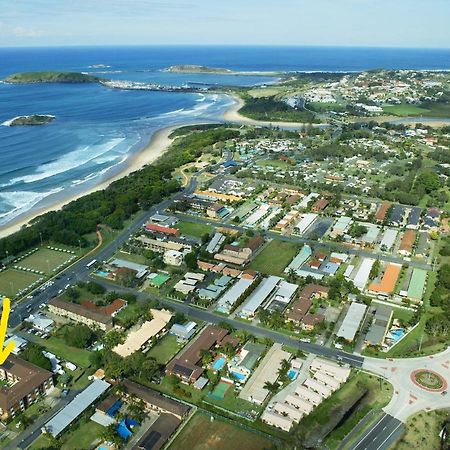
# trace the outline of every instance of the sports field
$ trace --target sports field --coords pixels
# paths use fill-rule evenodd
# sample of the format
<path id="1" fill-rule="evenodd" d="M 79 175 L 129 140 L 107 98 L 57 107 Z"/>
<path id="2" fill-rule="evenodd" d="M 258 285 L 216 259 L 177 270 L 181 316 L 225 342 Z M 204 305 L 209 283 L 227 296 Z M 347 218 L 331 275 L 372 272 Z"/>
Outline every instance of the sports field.
<path id="1" fill-rule="evenodd" d="M 36 274 L 14 269 L 7 269 L 7 270 L 0 272 L 0 294 L 9 297 L 14 297 L 20 291 L 30 286 L 34 282 L 38 281 L 42 277 Z"/>
<path id="2" fill-rule="evenodd" d="M 386 113 L 398 116 L 419 116 L 429 112 L 429 110 L 413 105 L 402 104 L 400 105 L 395 105 L 383 106 L 383 109 Z"/>
<path id="3" fill-rule="evenodd" d="M 70 253 L 66 253 L 46 248 L 40 248 L 39 250 L 27 257 L 17 263 L 18 266 L 32 269 L 40 271 L 45 273 L 49 275 L 60 265 L 68 263 L 70 259 L 74 256 Z"/>
<path id="4" fill-rule="evenodd" d="M 275 240 L 272 240 L 257 256 L 252 262 L 250 267 L 255 270 L 267 274 L 281 276 L 283 275 L 283 271 L 294 257 L 295 257 L 299 250 L 299 246 L 293 243 Z"/>
<path id="5" fill-rule="evenodd" d="M 273 448 L 273 443 L 268 437 L 248 431 L 238 426 L 220 419 L 216 418 L 211 422 L 209 417 L 206 413 L 198 412 L 189 422 L 180 433 L 170 447 L 170 450 L 182 450 L 186 449 L 195 450 L 208 450 L 212 449 L 219 450 L 234 450 L 238 448 L 248 450 L 261 450 Z"/>

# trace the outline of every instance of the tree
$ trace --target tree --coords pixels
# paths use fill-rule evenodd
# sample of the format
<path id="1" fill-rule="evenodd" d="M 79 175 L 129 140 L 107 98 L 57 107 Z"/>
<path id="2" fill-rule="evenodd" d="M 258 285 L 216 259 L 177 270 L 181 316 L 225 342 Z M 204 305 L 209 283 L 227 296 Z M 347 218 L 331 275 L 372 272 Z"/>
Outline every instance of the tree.
<path id="1" fill-rule="evenodd" d="M 106 289 L 101 285 L 97 283 L 93 282 L 89 282 L 88 284 L 87 282 L 86 288 L 89 292 L 95 295 L 101 295 L 105 293 L 106 291 Z"/>
<path id="2" fill-rule="evenodd" d="M 189 270 L 194 270 L 198 269 L 197 256 L 198 255 L 194 252 L 190 252 L 192 253 L 188 253 L 185 257 L 185 263 Z"/>
<path id="3" fill-rule="evenodd" d="M 64 339 L 67 344 L 74 347 L 81 348 L 85 348 L 89 346 L 93 341 L 95 337 L 95 333 L 86 325 L 82 324 L 78 324 L 74 325 L 69 325 L 64 328 Z"/>
<path id="4" fill-rule="evenodd" d="M 39 367 L 46 370 L 51 371 L 52 367 L 50 360 L 44 356 L 42 352 L 45 348 L 34 343 L 29 343 L 21 355 L 22 358 Z"/>
<path id="5" fill-rule="evenodd" d="M 266 381 L 264 385 L 264 389 L 268 390 L 269 392 L 273 394 L 277 392 L 279 388 L 279 386 L 277 382 L 273 383 L 269 381 Z"/>

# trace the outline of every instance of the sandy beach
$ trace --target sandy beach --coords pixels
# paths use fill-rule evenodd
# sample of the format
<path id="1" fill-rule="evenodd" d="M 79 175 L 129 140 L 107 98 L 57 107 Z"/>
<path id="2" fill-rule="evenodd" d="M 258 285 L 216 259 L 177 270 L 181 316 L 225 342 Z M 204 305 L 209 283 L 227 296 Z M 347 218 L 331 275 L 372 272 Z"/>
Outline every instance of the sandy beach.
<path id="1" fill-rule="evenodd" d="M 28 225 L 31 220 L 50 211 L 54 211 L 59 210 L 69 203 L 79 198 L 94 192 L 105 189 L 113 182 L 130 174 L 153 162 L 166 152 L 172 141 L 168 136 L 176 129 L 190 124 L 183 124 L 169 127 L 158 130 L 154 133 L 146 147 L 142 150 L 130 157 L 128 164 L 121 172 L 105 180 L 91 189 L 82 192 L 75 196 L 69 197 L 41 209 L 36 209 L 0 228 L 0 238 L 5 237 L 19 230 L 24 226 Z"/>

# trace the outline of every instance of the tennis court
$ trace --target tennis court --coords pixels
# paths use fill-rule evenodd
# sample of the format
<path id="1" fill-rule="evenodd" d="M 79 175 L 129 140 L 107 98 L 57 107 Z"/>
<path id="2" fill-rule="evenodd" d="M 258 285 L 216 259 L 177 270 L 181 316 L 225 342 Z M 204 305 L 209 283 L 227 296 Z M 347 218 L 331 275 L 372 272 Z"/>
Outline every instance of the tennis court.
<path id="1" fill-rule="evenodd" d="M 224 381 L 220 381 L 212 392 L 208 395 L 216 400 L 222 400 L 225 396 L 228 390 L 228 389 L 233 385 L 229 383 Z"/>

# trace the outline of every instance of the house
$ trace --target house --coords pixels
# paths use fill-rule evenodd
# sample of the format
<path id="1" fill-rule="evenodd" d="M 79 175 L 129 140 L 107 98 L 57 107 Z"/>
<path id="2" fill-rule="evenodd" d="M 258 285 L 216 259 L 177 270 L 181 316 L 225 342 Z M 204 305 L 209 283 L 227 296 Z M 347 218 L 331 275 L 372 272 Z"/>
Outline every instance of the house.
<path id="1" fill-rule="evenodd" d="M 49 332 L 52 328 L 54 324 L 54 321 L 43 316 L 38 314 L 34 315 L 32 314 L 26 318 L 25 321 L 31 324 L 34 329 L 45 332 Z"/>
<path id="2" fill-rule="evenodd" d="M 369 330 L 365 338 L 366 345 L 378 346 L 382 345 L 386 336 L 387 331 L 392 319 L 393 313 L 393 308 L 386 305 L 377 303 L 375 309 L 372 322 L 370 326 Z"/>
<path id="3" fill-rule="evenodd" d="M 314 212 L 320 212 L 324 210 L 328 207 L 329 203 L 329 201 L 323 198 L 319 199 L 313 204 L 313 205 L 311 209 Z"/>
<path id="4" fill-rule="evenodd" d="M 405 256 L 410 256 L 413 252 L 414 243 L 415 243 L 417 237 L 417 233 L 415 230 L 411 229 L 407 229 L 403 235 L 399 248 L 399 253 Z"/>
<path id="5" fill-rule="evenodd" d="M 289 432 L 293 425 L 293 420 L 287 415 L 282 414 L 272 411 L 264 411 L 261 417 L 261 420 L 269 425 L 283 430 Z"/>
<path id="6" fill-rule="evenodd" d="M 175 335 L 178 339 L 183 341 L 187 341 L 192 337 L 195 332 L 195 329 L 197 325 L 196 322 L 190 321 L 184 324 L 174 324 L 169 331 L 170 334 Z"/>
<path id="7" fill-rule="evenodd" d="M 342 383 L 346 381 L 350 374 L 350 368 L 342 366 L 334 362 L 317 357 L 313 359 L 313 360 L 310 366 L 310 371 L 315 372 L 320 371 L 332 377 Z"/>
<path id="8" fill-rule="evenodd" d="M 346 340 L 347 341 L 352 342 L 354 339 L 367 310 L 367 305 L 355 302 L 352 302 L 349 307 L 347 311 L 343 321 L 336 335 L 338 337 Z"/>
<path id="9" fill-rule="evenodd" d="M 264 242 L 264 236 L 255 236 L 249 240 L 246 244 L 242 246 L 230 245 L 225 245 L 221 253 L 215 253 L 214 259 L 236 265 L 241 266 L 246 265 L 257 250 L 261 247 Z"/>
<path id="10" fill-rule="evenodd" d="M 152 319 L 144 322 L 138 329 L 130 332 L 123 343 L 118 345 L 111 350 L 124 358 L 143 348 L 152 338 L 158 338 L 166 331 L 166 327 L 173 316 L 171 312 L 164 310 L 150 309 Z"/>
<path id="11" fill-rule="evenodd" d="M 312 305 L 312 300 L 316 298 L 327 298 L 330 288 L 322 286 L 315 284 L 309 284 L 303 288 L 299 295 L 297 300 L 293 302 L 289 309 L 285 315 L 287 320 L 295 323 L 298 325 L 302 324 L 304 318 L 307 314 Z"/>
<path id="12" fill-rule="evenodd" d="M 418 207 L 412 207 L 408 217 L 407 222 L 406 228 L 408 229 L 412 229 L 417 230 L 419 227 L 419 225 L 421 217 L 422 209 Z"/>
<path id="13" fill-rule="evenodd" d="M 251 374 L 254 367 L 264 351 L 265 347 L 261 344 L 249 342 L 248 341 L 232 359 L 228 365 L 229 372 L 240 382 L 244 382 Z"/>
<path id="14" fill-rule="evenodd" d="M 127 379 L 122 383 L 125 390 L 126 395 L 136 397 L 143 400 L 147 409 L 163 414 L 169 414 L 174 416 L 181 420 L 186 417 L 190 410 L 190 407 L 171 398 L 169 398 L 153 390 L 143 386 L 130 380 Z"/>
<path id="15" fill-rule="evenodd" d="M 390 295 L 393 293 L 396 283 L 401 271 L 402 265 L 393 263 L 388 263 L 382 277 L 380 281 L 371 283 L 368 289 L 370 292 L 385 295 Z"/>
<path id="16" fill-rule="evenodd" d="M 375 215 L 375 219 L 380 222 L 382 222 L 385 220 L 386 216 L 392 205 L 392 203 L 387 201 L 384 201 L 380 206 L 377 211 Z"/>
<path id="17" fill-rule="evenodd" d="M 425 258 L 429 256 L 430 248 L 430 242 L 428 233 L 420 231 L 418 234 L 418 238 L 415 251 L 415 256 L 421 258 Z"/>
<path id="18" fill-rule="evenodd" d="M 83 305 L 70 302 L 57 298 L 53 298 L 48 303 L 49 312 L 55 315 L 67 318 L 75 322 L 84 324 L 92 328 L 97 328 L 103 331 L 109 331 L 113 326 L 113 320 L 112 316 L 99 311 L 84 307 Z"/>
<path id="19" fill-rule="evenodd" d="M 100 396 L 110 388 L 110 384 L 102 380 L 96 379 L 80 393 L 68 404 L 49 420 L 43 428 L 44 431 L 56 438 L 72 423 L 81 416 L 83 412 L 89 408 Z"/>
<path id="20" fill-rule="evenodd" d="M 53 374 L 31 363 L 11 354 L 0 367 L 0 378 L 1 382 L 0 393 L 0 416 L 1 420 L 5 420 L 23 412 L 37 400 L 40 395 L 45 395 L 49 390 L 53 388 Z"/>
<path id="21" fill-rule="evenodd" d="M 217 203 L 213 203 L 207 208 L 206 213 L 208 217 L 215 219 L 222 219 L 227 216 L 230 212 L 229 211 L 224 205 Z"/>
<path id="22" fill-rule="evenodd" d="M 108 305 L 104 306 L 98 306 L 90 300 L 82 300 L 80 303 L 81 306 L 87 309 L 103 314 L 107 316 L 114 317 L 127 306 L 127 303 L 124 299 L 116 299 Z"/>
<path id="23" fill-rule="evenodd" d="M 174 266 L 180 266 L 183 262 L 184 257 L 184 253 L 181 252 L 176 250 L 168 250 L 164 253 L 163 258 L 163 260 L 166 264 Z"/>
<path id="24" fill-rule="evenodd" d="M 202 358 L 201 355 L 202 350 L 209 350 L 216 345 L 220 345 L 224 338 L 228 335 L 229 331 L 225 329 L 212 325 L 208 325 L 200 334 L 196 340 L 177 357 L 170 361 L 166 368 L 166 374 L 172 374 L 180 378 L 184 383 L 194 383 L 202 374 L 204 370 L 200 363 Z"/>
<path id="25" fill-rule="evenodd" d="M 136 241 L 140 243 L 144 249 L 151 250 L 157 253 L 165 253 L 166 251 L 173 250 L 185 253 L 188 253 L 192 251 L 192 246 L 189 242 L 182 240 L 173 238 L 157 239 L 151 238 L 143 235 L 136 238 Z"/>
<path id="26" fill-rule="evenodd" d="M 160 233 L 164 235 L 173 236 L 180 236 L 180 230 L 176 229 L 177 228 L 172 228 L 153 223 L 152 223 L 145 225 L 145 230 L 151 232 L 156 233 Z"/>

